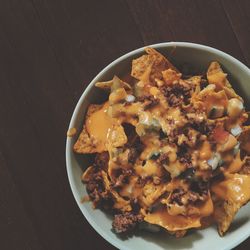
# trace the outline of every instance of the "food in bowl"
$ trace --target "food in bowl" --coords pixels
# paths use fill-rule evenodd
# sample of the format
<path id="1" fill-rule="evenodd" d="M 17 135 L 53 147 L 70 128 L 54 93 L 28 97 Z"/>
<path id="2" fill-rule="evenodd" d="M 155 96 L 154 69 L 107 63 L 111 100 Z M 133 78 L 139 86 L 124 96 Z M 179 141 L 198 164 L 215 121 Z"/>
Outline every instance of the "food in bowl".
<path id="1" fill-rule="evenodd" d="M 218 231 L 221 236 L 225 234 L 238 210 L 250 200 L 250 126 L 246 126 L 248 115 L 245 110 L 242 98 L 235 92 L 218 62 L 211 62 L 206 75 L 185 76 L 162 55 L 152 48 L 145 48 L 146 54 L 132 61 L 131 77 L 124 79 L 115 76 L 112 80 L 105 82 L 97 82 L 96 87 L 110 92 L 107 101 L 102 104 L 91 104 L 88 109 L 82 131 L 74 146 L 74 151 L 79 154 L 95 154 L 95 158 L 92 164 L 83 173 L 82 178 L 94 207 L 106 210 L 114 215 L 113 228 L 116 233 L 130 233 L 142 227 L 157 231 L 159 227 L 178 237 L 184 236 L 189 228 L 203 228 L 215 223 L 218 225 Z"/>

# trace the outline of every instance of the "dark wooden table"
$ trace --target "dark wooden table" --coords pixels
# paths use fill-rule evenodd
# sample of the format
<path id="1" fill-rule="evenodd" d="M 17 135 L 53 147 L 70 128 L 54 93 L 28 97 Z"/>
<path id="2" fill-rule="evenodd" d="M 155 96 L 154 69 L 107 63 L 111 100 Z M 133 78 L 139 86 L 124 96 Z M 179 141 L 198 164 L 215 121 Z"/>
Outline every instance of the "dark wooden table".
<path id="1" fill-rule="evenodd" d="M 90 0 L 0 0 L 0 7 L 0 246 L 0 250 L 73 249 L 114 249 L 91 228 L 82 215 L 73 198 L 68 182 L 65 165 L 65 136 L 72 112 L 83 91 L 93 77 L 106 65 L 126 52 L 145 45 L 165 41 L 189 41 L 209 45 L 229 53 L 250 67 L 250 0 L 205 1 L 199 0 L 145 1 L 141 0 L 108 0 L 104 1 Z M 240 245 L 236 249 L 245 249 L 250 247 L 250 239 Z"/>

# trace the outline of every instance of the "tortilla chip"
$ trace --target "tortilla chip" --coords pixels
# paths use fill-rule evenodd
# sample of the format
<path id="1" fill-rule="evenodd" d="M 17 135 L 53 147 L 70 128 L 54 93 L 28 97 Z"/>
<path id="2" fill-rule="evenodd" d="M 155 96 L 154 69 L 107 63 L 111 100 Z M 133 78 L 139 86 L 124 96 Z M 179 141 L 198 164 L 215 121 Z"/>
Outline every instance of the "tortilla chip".
<path id="1" fill-rule="evenodd" d="M 158 225 L 164 228 L 169 231 L 175 232 L 176 231 L 184 230 L 192 228 L 197 228 L 201 226 L 200 219 L 200 217 L 191 217 L 180 215 L 172 216 L 168 214 L 167 209 L 163 207 L 157 210 L 152 213 L 148 213 L 144 218 L 145 221 L 152 224 Z"/>
<path id="2" fill-rule="evenodd" d="M 82 179 L 83 182 L 89 182 L 91 180 L 91 176 L 92 176 L 94 172 L 94 168 L 93 166 L 89 166 L 82 175 L 81 179 Z"/>
<path id="3" fill-rule="evenodd" d="M 124 130 L 123 126 L 119 124 L 114 124 L 112 128 L 112 130 L 108 135 L 108 148 L 111 147 L 120 147 L 127 143 L 127 137 Z"/>
<path id="4" fill-rule="evenodd" d="M 236 203 L 229 201 L 219 201 L 221 202 L 215 203 L 214 218 L 217 223 L 218 229 L 220 236 L 223 236 L 229 228 L 236 214 L 240 208 L 240 205 Z"/>
<path id="5" fill-rule="evenodd" d="M 225 90 L 222 90 L 218 92 L 211 91 L 206 93 L 206 95 L 202 97 L 202 102 L 203 100 L 204 107 L 206 110 L 207 115 L 211 115 L 214 107 L 216 110 L 221 109 L 225 111 L 226 108 L 228 103 L 228 99 L 224 91 Z M 214 116 L 214 118 L 218 118 L 224 115 L 222 113 L 222 115 L 218 117 L 216 116 Z"/>
<path id="6" fill-rule="evenodd" d="M 225 174 L 225 180 L 219 182 L 212 185 L 211 189 L 217 201 L 215 203 L 214 217 L 216 222 L 217 222 L 219 234 L 222 236 L 225 234 L 239 209 L 244 205 L 250 200 L 250 186 L 249 188 L 250 180 L 250 175 L 234 174 Z"/>
<path id="7" fill-rule="evenodd" d="M 97 153 L 96 148 L 94 143 L 92 137 L 91 139 L 86 129 L 86 127 L 84 124 L 83 129 L 74 145 L 73 150 L 77 153 L 83 154 L 92 153 Z M 90 103 L 86 116 L 85 121 L 87 120 L 90 115 L 99 110 L 102 106 L 103 105 L 91 104 Z"/>
<path id="8" fill-rule="evenodd" d="M 181 238 L 185 236 L 187 232 L 187 230 L 179 230 L 175 231 L 169 231 L 168 230 L 169 234 L 173 235 L 177 238 Z"/>
<path id="9" fill-rule="evenodd" d="M 95 83 L 95 86 L 102 89 L 107 90 L 121 88 L 123 88 L 127 90 L 131 90 L 131 86 L 127 83 L 120 79 L 119 77 L 115 76 L 114 76 L 112 80 L 108 81 L 100 82 Z"/>
<path id="10" fill-rule="evenodd" d="M 205 98 L 207 94 L 208 94 L 215 91 L 216 87 L 214 84 L 210 84 L 208 85 L 198 93 L 197 92 L 197 96 L 194 97 L 197 97 L 198 100 L 201 100 Z M 196 99 L 195 101 L 197 101 Z"/>
<path id="11" fill-rule="evenodd" d="M 81 131 L 80 135 L 73 148 L 74 152 L 82 154 L 95 153 L 97 152 L 95 146 L 95 145 L 86 130 L 85 126 L 84 125 L 82 132 Z"/>
<path id="12" fill-rule="evenodd" d="M 250 126 L 245 126 L 242 133 L 241 134 L 239 138 L 240 143 L 241 141 L 240 148 L 246 151 L 248 155 L 249 153 L 250 155 Z"/>
<path id="13" fill-rule="evenodd" d="M 243 160 L 243 164 L 241 170 L 240 168 L 239 174 L 248 175 L 250 175 L 250 156 L 245 156 Z"/>
<path id="14" fill-rule="evenodd" d="M 107 173 L 103 171 L 101 171 L 102 176 L 103 178 L 105 189 L 111 193 L 113 197 L 115 202 L 114 204 L 114 208 L 120 210 L 124 212 L 128 212 L 132 210 L 132 208 L 129 201 L 128 201 L 124 199 L 113 189 L 110 181 L 109 181 Z"/>
<path id="15" fill-rule="evenodd" d="M 67 137 L 73 137 L 77 132 L 76 128 L 72 127 L 73 128 L 68 129 L 67 133 Z"/>
<path id="16" fill-rule="evenodd" d="M 188 82 L 191 82 L 192 85 L 200 86 L 202 78 L 200 75 L 196 75 L 198 76 L 193 76 L 185 80 Z"/>
<path id="17" fill-rule="evenodd" d="M 224 86 L 231 87 L 231 86 L 228 80 L 227 79 L 227 74 L 224 73 L 219 63 L 217 62 L 212 62 L 209 67 L 207 73 L 207 78 L 209 83 L 211 84 L 215 84 L 218 90 L 223 89 Z"/>
<path id="18" fill-rule="evenodd" d="M 141 81 L 144 81 L 150 83 L 155 83 L 155 79 L 158 78 L 158 79 L 162 79 L 162 74 L 161 72 L 170 68 L 178 72 L 178 70 L 161 54 L 154 49 L 152 48 L 144 48 L 148 55 L 144 55 L 132 61 L 132 68 L 131 75 L 135 78 Z"/>
<path id="19" fill-rule="evenodd" d="M 223 87 L 224 90 L 226 94 L 229 99 L 234 98 L 236 98 L 242 101 L 243 103 L 243 99 L 238 95 L 236 93 L 233 88 L 229 87 L 225 87 L 227 86 Z"/>
<path id="20" fill-rule="evenodd" d="M 164 71 L 162 71 L 162 75 L 164 80 L 167 85 L 168 83 L 168 85 L 173 83 L 175 81 L 179 81 L 181 77 L 182 74 L 177 72 L 174 70 L 170 68 Z"/>

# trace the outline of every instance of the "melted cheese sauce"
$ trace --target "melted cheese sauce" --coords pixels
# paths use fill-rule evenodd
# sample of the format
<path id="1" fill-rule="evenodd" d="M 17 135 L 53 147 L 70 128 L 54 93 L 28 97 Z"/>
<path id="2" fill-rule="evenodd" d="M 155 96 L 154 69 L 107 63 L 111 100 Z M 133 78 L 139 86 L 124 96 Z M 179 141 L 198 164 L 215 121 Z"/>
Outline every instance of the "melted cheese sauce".
<path id="1" fill-rule="evenodd" d="M 163 170 L 161 166 L 157 166 L 159 165 L 155 162 L 151 160 L 147 160 L 146 164 L 144 166 L 138 165 L 137 164 L 134 168 L 136 172 L 138 175 L 143 177 L 144 178 L 150 176 L 162 176 L 163 172 Z"/>
<path id="2" fill-rule="evenodd" d="M 249 186 L 250 180 L 250 176 L 237 174 L 226 174 L 226 178 L 224 181 L 214 184 L 211 188 L 214 193 L 220 198 L 224 200 L 229 200 L 233 202 L 240 202 L 242 205 L 250 199 L 250 184 Z"/>
<path id="3" fill-rule="evenodd" d="M 132 176 L 129 181 L 129 183 L 124 185 L 119 193 L 120 193 L 121 196 L 125 197 L 129 197 L 130 199 L 134 199 L 140 196 L 142 191 L 141 187 L 137 184 L 138 177 L 134 176 Z"/>
<path id="4" fill-rule="evenodd" d="M 238 172 L 241 168 L 243 164 L 243 162 L 240 157 L 240 153 L 239 151 L 236 157 L 229 166 L 226 170 L 226 172 L 233 173 L 234 173 Z"/>
<path id="5" fill-rule="evenodd" d="M 107 150 L 106 146 L 106 142 L 109 134 L 112 129 L 113 125 L 115 124 L 115 120 L 108 115 L 107 112 L 108 107 L 108 103 L 105 103 L 101 109 L 97 111 L 90 115 L 86 121 L 86 128 L 89 134 L 96 142 L 97 153 L 98 152 L 102 152 Z"/>
<path id="6" fill-rule="evenodd" d="M 149 159 L 152 154 L 155 153 L 159 153 L 160 149 L 161 142 L 160 144 L 159 137 L 157 136 L 154 135 L 150 136 L 146 136 L 142 138 L 141 139 L 141 140 L 145 146 L 144 150 L 143 151 L 140 156 L 141 161 L 142 160 L 146 160 Z"/>
<path id="7" fill-rule="evenodd" d="M 209 142 L 207 141 L 205 141 L 202 145 L 202 146 L 199 153 L 199 158 L 202 160 L 206 160 L 210 159 L 212 155 L 211 146 Z"/>
<path id="8" fill-rule="evenodd" d="M 176 215 L 174 216 L 169 214 L 167 210 L 168 209 L 161 209 L 151 214 L 147 214 L 144 218 L 144 220 L 150 223 L 158 225 L 170 231 L 181 230 L 187 229 L 190 228 L 196 228 L 201 226 L 200 219 L 199 217 L 189 217 L 180 215 Z"/>
<path id="9" fill-rule="evenodd" d="M 188 185 L 184 180 L 180 179 L 175 179 L 171 180 L 167 185 L 166 190 L 169 192 L 173 191 L 175 189 L 181 188 L 185 190 L 188 190 Z"/>
<path id="10" fill-rule="evenodd" d="M 201 217 L 205 217 L 211 215 L 213 213 L 214 209 L 213 203 L 211 198 L 209 194 L 209 196 L 207 200 L 203 205 L 199 207 L 199 212 Z"/>
<path id="11" fill-rule="evenodd" d="M 182 126 L 187 122 L 185 118 L 181 112 L 179 108 L 170 108 L 168 111 L 167 119 L 171 120 L 173 121 L 175 126 L 180 127 Z"/>
<path id="12" fill-rule="evenodd" d="M 185 214 L 186 212 L 186 208 L 185 206 L 181 206 L 177 204 L 172 204 L 174 205 L 169 205 L 167 208 L 169 215 L 175 216 L 178 215 Z"/>
<path id="13" fill-rule="evenodd" d="M 167 186 L 163 184 L 158 185 L 156 186 L 152 183 L 147 183 L 143 188 L 142 194 L 140 198 L 141 204 L 143 206 L 149 207 L 162 195 L 167 191 Z"/>

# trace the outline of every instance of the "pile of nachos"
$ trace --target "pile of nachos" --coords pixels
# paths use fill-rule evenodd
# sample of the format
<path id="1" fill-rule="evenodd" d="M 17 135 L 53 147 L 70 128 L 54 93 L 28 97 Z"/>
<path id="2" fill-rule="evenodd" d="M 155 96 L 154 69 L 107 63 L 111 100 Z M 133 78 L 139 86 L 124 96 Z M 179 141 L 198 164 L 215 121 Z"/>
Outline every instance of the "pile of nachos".
<path id="1" fill-rule="evenodd" d="M 189 229 L 201 229 L 216 223 L 220 235 L 223 236 L 229 228 L 238 210 L 250 200 L 250 126 L 246 125 L 248 121 L 248 114 L 245 109 L 243 99 L 235 92 L 218 62 L 211 62 L 205 75 L 184 75 L 164 56 L 152 48 L 146 48 L 144 55 L 132 61 L 132 68 L 129 76 L 123 77 L 114 76 L 112 80 L 104 82 L 98 82 L 94 85 L 109 94 L 106 102 L 99 104 L 90 104 L 84 119 L 83 128 L 73 147 L 74 152 L 78 154 L 91 154 L 95 156 L 91 166 L 86 166 L 82 178 L 88 193 L 88 198 L 92 203 L 94 208 L 99 208 L 113 214 L 113 230 L 120 234 L 134 233 L 136 230 L 144 228 L 155 231 L 164 230 L 177 237 L 183 237 Z"/>

